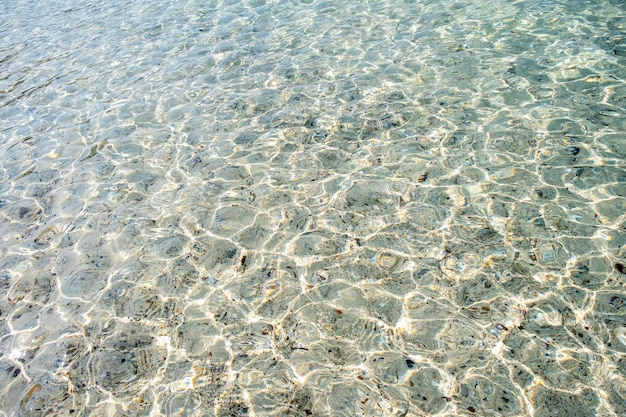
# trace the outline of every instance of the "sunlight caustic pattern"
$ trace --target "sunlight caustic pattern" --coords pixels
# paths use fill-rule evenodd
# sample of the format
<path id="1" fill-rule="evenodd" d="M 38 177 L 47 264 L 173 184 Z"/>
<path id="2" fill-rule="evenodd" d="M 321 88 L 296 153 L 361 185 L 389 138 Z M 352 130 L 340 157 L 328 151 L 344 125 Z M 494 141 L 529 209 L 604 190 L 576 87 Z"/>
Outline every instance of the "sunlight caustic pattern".
<path id="1" fill-rule="evenodd" d="M 488 0 L 472 2 L 275 0 L 98 2 L 66 0 L 51 4 L 24 0 L 0 6 L 0 365 L 0 416 L 17 416 L 615 416 L 626 415 L 626 110 L 626 10 L 622 1 Z"/>

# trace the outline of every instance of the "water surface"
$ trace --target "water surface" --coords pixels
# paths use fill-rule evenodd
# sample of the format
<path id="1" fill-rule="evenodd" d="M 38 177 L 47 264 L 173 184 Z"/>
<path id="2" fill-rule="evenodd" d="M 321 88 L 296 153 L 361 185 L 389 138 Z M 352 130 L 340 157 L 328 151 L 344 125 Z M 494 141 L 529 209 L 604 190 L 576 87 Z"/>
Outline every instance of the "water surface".
<path id="1" fill-rule="evenodd" d="M 0 416 L 618 416 L 626 414 L 626 16 L 623 1 L 329 1 L 317 0 L 41 2 L 28 0 L 3 3 L 0 13 Z"/>

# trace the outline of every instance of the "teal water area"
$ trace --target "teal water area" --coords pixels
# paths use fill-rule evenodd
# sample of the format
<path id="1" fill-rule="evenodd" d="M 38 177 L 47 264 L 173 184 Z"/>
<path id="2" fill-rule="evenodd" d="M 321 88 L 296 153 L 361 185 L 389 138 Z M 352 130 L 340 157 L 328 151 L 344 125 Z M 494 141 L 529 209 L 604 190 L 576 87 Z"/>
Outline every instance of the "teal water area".
<path id="1" fill-rule="evenodd" d="M 0 6 L 0 416 L 453 416 L 614 417 L 626 415 L 626 6 L 623 1 L 497 0 L 464 2 L 389 0 L 108 1 L 60 0 L 43 2 L 15 0 Z"/>

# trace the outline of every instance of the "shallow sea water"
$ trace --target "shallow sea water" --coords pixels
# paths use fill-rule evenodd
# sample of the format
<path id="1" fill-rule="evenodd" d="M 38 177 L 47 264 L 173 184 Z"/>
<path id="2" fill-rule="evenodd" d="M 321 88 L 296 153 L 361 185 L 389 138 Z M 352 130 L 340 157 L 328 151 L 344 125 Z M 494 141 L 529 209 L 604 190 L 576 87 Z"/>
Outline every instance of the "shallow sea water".
<path id="1" fill-rule="evenodd" d="M 0 416 L 626 416 L 626 6 L 623 1 L 396 1 L 251 0 L 245 1 L 24 1 L 2 2 L 0 10 Z"/>

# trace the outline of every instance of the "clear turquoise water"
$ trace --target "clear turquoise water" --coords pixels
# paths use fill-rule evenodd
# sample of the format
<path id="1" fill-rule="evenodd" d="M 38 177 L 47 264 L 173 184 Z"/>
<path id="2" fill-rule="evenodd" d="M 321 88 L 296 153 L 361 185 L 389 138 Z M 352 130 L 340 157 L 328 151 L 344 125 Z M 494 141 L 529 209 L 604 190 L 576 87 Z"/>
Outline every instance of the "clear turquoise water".
<path id="1" fill-rule="evenodd" d="M 622 1 L 231 1 L 60 1 L 6 1 L 0 7 L 0 416 L 618 416 L 626 414 L 626 7 Z"/>

